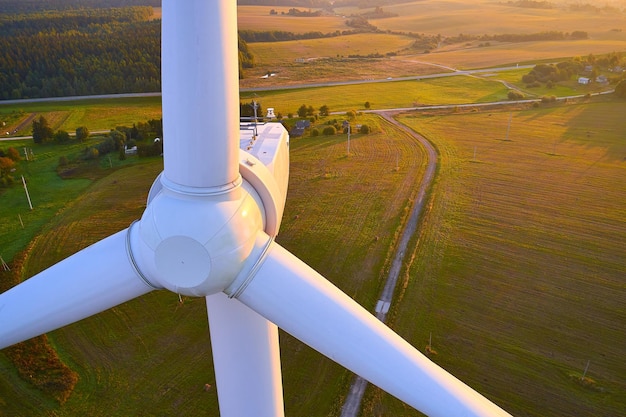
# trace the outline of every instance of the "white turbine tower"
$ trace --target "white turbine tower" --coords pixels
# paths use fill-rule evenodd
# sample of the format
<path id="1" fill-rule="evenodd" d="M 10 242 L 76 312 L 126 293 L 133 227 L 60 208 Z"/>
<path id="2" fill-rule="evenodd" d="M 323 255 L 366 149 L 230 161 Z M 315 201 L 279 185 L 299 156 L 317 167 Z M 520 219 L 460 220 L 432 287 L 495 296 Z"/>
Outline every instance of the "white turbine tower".
<path id="1" fill-rule="evenodd" d="M 164 135 L 164 170 L 152 186 L 143 217 L 129 227 L 77 253 L 0 295 L 0 349 L 77 321 L 159 288 L 189 296 L 206 297 L 214 358 L 221 416 L 284 416 L 277 325 L 310 346 L 408 404 L 430 416 L 508 416 L 507 413 L 433 363 L 341 291 L 274 241 L 283 212 L 288 178 L 288 136 L 280 124 L 263 124 L 259 139 L 240 142 L 236 2 L 232 0 L 162 0 L 162 80 Z"/>

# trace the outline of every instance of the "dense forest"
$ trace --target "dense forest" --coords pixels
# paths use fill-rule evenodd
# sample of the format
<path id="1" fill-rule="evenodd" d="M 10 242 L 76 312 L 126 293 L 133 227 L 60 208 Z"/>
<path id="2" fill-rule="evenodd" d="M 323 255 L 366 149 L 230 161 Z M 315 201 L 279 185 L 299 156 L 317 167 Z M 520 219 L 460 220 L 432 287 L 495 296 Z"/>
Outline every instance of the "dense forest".
<path id="1" fill-rule="evenodd" d="M 117 7 L 144 6 L 161 7 L 161 0 L 0 0 L 0 14 L 13 14 L 24 13 L 47 10 L 63 10 L 83 8 L 108 8 Z"/>
<path id="2" fill-rule="evenodd" d="M 160 39 L 161 21 L 153 18 L 153 7 L 144 5 L 152 3 L 160 6 L 160 1 L 140 0 L 92 0 L 88 1 L 74 0 L 27 1 L 0 0 L 0 100 L 102 94 L 154 92 L 160 91 Z M 240 70 L 254 66 L 254 59 L 244 40 L 239 39 Z M 104 7 L 122 4 L 144 4 L 130 7 Z M 81 6 L 86 3 L 103 8 L 87 8 Z"/>
<path id="3" fill-rule="evenodd" d="M 0 75 L 0 99 L 10 99 L 135 92 L 151 92 L 160 90 L 160 20 L 150 20 L 153 13 L 152 7 L 136 6 L 132 7 L 97 9 L 76 9 L 57 11 L 50 10 L 10 15 L 0 15 L 0 67 L 4 69 Z"/>

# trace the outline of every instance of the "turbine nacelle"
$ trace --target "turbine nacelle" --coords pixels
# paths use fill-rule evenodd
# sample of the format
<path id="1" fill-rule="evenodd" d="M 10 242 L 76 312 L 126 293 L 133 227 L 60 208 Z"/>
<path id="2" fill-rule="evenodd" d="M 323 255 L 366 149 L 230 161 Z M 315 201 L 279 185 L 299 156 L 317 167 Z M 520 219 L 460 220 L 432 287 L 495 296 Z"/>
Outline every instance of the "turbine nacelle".
<path id="1" fill-rule="evenodd" d="M 240 174 L 234 182 L 219 187 L 205 188 L 182 186 L 171 181 L 163 173 L 156 179 L 149 193 L 147 207 L 140 221 L 133 224 L 129 230 L 130 236 L 129 254 L 138 273 L 146 283 L 154 288 L 164 288 L 179 294 L 191 296 L 206 296 L 223 291 L 230 287 L 231 292 L 238 292 L 232 284 L 247 264 L 256 265 L 268 239 L 278 233 L 285 202 L 288 179 L 288 134 L 280 123 L 260 124 L 262 136 L 248 135 L 251 131 L 242 125 L 240 145 L 247 150 L 240 150 L 239 158 Z M 259 253 L 252 253 L 256 245 Z"/>

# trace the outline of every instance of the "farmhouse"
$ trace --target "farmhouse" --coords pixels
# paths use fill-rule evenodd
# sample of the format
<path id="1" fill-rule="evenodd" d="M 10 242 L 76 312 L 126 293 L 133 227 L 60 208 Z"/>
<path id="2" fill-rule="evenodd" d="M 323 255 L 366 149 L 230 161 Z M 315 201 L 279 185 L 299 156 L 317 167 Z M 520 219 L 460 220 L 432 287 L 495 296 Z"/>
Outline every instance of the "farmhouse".
<path id="1" fill-rule="evenodd" d="M 591 79 L 587 77 L 579 77 L 578 80 L 578 84 L 585 85 L 589 84 L 591 83 Z"/>
<path id="2" fill-rule="evenodd" d="M 310 121 L 306 120 L 298 120 L 295 125 L 290 132 L 290 135 L 295 137 L 302 136 L 304 133 L 305 129 L 306 129 L 310 127 Z"/>

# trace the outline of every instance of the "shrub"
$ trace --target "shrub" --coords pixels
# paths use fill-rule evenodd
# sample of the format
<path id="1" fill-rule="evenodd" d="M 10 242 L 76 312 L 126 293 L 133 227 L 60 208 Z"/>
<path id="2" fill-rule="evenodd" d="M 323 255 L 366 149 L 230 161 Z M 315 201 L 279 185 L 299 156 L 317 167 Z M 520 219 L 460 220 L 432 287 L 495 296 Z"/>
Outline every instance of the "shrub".
<path id="1" fill-rule="evenodd" d="M 14 184 L 14 178 L 11 176 L 3 176 L 1 177 L 0 178 L 0 188 L 7 188 Z"/>
<path id="2" fill-rule="evenodd" d="M 626 79 L 622 80 L 616 85 L 615 90 L 615 95 L 621 98 L 626 98 Z"/>
<path id="3" fill-rule="evenodd" d="M 316 137 L 320 135 L 318 134 L 320 134 L 318 129 L 312 129 L 310 133 L 311 138 L 312 137 Z"/>
<path id="4" fill-rule="evenodd" d="M 137 144 L 137 156 L 143 157 L 158 156 L 162 154 L 163 150 L 162 144 L 159 140 L 150 144 Z"/>
<path id="5" fill-rule="evenodd" d="M 524 96 L 521 92 L 513 90 L 510 90 L 508 93 L 508 99 L 511 100 L 519 100 L 524 98 Z"/>
<path id="6" fill-rule="evenodd" d="M 63 130 L 59 130 L 53 135 L 54 139 L 57 143 L 62 144 L 66 143 L 70 141 L 70 138 L 69 133 Z"/>
<path id="7" fill-rule="evenodd" d="M 21 160 L 21 157 L 18 150 L 12 147 L 9 147 L 7 151 L 7 152 L 6 156 L 12 160 L 16 162 Z"/>
<path id="8" fill-rule="evenodd" d="M 83 126 L 76 128 L 76 139 L 82 142 L 86 140 L 89 136 L 90 133 L 89 132 L 88 128 L 84 126 Z"/>
<path id="9" fill-rule="evenodd" d="M 324 128 L 323 133 L 324 135 L 328 136 L 332 135 L 336 135 L 337 132 L 335 127 L 333 126 L 328 126 Z"/>
<path id="10" fill-rule="evenodd" d="M 370 132 L 371 130 L 368 125 L 362 124 L 359 130 L 360 133 L 365 134 L 371 133 Z"/>
<path id="11" fill-rule="evenodd" d="M 99 151 L 95 147 L 91 147 L 87 149 L 86 150 L 84 154 L 84 159 L 87 160 L 93 160 L 98 158 L 99 156 Z"/>

